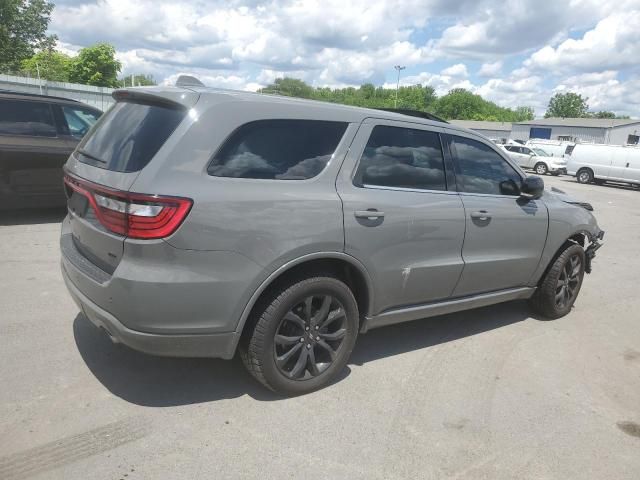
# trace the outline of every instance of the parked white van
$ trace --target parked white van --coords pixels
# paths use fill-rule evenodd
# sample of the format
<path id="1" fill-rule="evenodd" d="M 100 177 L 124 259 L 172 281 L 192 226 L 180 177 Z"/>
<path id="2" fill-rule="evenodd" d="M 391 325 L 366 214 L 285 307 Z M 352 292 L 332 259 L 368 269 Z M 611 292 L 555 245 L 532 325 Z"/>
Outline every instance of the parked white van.
<path id="1" fill-rule="evenodd" d="M 607 181 L 611 181 L 627 183 L 634 185 L 640 185 L 640 147 L 597 144 L 577 144 L 567 164 L 567 174 L 575 175 L 579 183 L 592 183 L 601 184 Z"/>
<path id="2" fill-rule="evenodd" d="M 576 143 L 567 141 L 540 139 L 529 139 L 525 145 L 531 148 L 541 148 L 550 155 L 556 157 L 568 157 L 571 155 Z"/>

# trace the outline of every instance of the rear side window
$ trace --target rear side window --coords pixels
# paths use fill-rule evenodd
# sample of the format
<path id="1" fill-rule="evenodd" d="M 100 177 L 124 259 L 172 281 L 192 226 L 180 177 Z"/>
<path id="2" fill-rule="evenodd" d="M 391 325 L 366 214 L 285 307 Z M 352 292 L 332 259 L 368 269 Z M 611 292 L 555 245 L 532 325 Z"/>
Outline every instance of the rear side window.
<path id="1" fill-rule="evenodd" d="M 361 158 L 354 182 L 357 186 L 380 186 L 429 190 L 446 190 L 445 174 L 443 157 L 439 135 L 434 132 L 406 128 L 386 126 L 375 126 L 372 132 Z"/>
<path id="2" fill-rule="evenodd" d="M 57 136 L 55 123 L 49 103 L 12 100 L 0 100 L 0 134 L 51 137 Z"/>
<path id="3" fill-rule="evenodd" d="M 505 160 L 490 147 L 480 142 L 463 137 L 453 136 L 453 146 L 457 158 L 456 177 L 459 191 L 473 193 L 501 195 L 520 195 L 521 177 Z"/>
<path id="4" fill-rule="evenodd" d="M 208 167 L 208 173 L 212 176 L 242 178 L 290 180 L 302 180 L 314 177 L 322 171 L 330 160 L 346 129 L 348 123 L 340 122 L 305 120 L 261 120 L 248 123 L 237 129 L 225 142 Z"/>
<path id="5" fill-rule="evenodd" d="M 61 106 L 62 110 L 69 129 L 69 133 L 76 138 L 82 138 L 97 121 L 100 116 L 98 112 L 80 107 Z"/>
<path id="6" fill-rule="evenodd" d="M 118 102 L 98 120 L 94 129 L 86 136 L 77 149 L 79 161 L 98 167 L 120 172 L 131 172 L 138 171 L 145 167 L 170 136 L 185 116 L 186 110 L 176 107 L 127 102 Z"/>

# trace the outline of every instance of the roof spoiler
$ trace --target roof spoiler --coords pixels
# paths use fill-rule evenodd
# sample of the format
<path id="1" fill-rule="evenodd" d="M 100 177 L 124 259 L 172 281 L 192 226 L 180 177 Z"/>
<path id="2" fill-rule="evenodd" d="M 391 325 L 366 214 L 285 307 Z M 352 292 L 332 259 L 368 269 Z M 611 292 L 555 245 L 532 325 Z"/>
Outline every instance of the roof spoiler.
<path id="1" fill-rule="evenodd" d="M 203 87 L 205 86 L 200 80 L 193 76 L 189 75 L 180 75 L 176 81 L 175 86 L 185 87 L 190 86 L 194 86 Z"/>

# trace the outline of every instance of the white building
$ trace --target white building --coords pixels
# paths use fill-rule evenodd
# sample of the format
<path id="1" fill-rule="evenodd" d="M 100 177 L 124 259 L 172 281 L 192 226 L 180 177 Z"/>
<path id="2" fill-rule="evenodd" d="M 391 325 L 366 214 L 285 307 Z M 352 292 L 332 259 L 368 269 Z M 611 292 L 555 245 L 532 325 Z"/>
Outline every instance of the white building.
<path id="1" fill-rule="evenodd" d="M 605 119 L 583 118 L 546 118 L 529 121 L 514 123 L 511 132 L 511 138 L 515 140 L 528 140 L 534 138 L 558 140 L 565 140 L 586 143 L 596 143 L 617 145 L 640 144 L 640 119 Z"/>
<path id="2" fill-rule="evenodd" d="M 506 140 L 510 138 L 512 129 L 512 124 L 508 122 L 479 121 L 467 120 L 450 120 L 450 124 L 473 130 L 491 139 L 502 140 Z"/>

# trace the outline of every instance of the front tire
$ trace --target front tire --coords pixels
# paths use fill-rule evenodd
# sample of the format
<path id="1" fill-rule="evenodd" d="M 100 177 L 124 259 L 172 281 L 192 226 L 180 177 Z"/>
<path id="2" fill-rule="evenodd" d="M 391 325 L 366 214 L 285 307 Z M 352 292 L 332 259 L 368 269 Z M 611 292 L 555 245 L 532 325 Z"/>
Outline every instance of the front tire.
<path id="1" fill-rule="evenodd" d="M 547 165 L 543 162 L 539 162 L 535 164 L 534 169 L 537 175 L 544 175 L 548 173 L 548 169 Z"/>
<path id="2" fill-rule="evenodd" d="M 533 309 L 542 316 L 551 319 L 557 319 L 569 313 L 579 293 L 584 276 L 585 268 L 585 253 L 583 248 L 576 244 L 570 244 L 557 258 L 546 273 L 530 302 Z"/>
<path id="3" fill-rule="evenodd" d="M 267 299 L 259 310 L 253 320 L 254 326 L 240 345 L 240 354 L 249 372 L 264 385 L 275 392 L 286 396 L 306 394 L 323 387 L 336 378 L 346 365 L 356 341 L 359 323 L 359 316 L 357 303 L 349 287 L 339 280 L 328 276 L 317 276 L 290 283 Z"/>
<path id="4" fill-rule="evenodd" d="M 593 182 L 594 178 L 593 173 L 590 169 L 584 168 L 577 172 L 576 177 L 578 183 L 584 184 L 588 184 L 592 182 Z"/>

